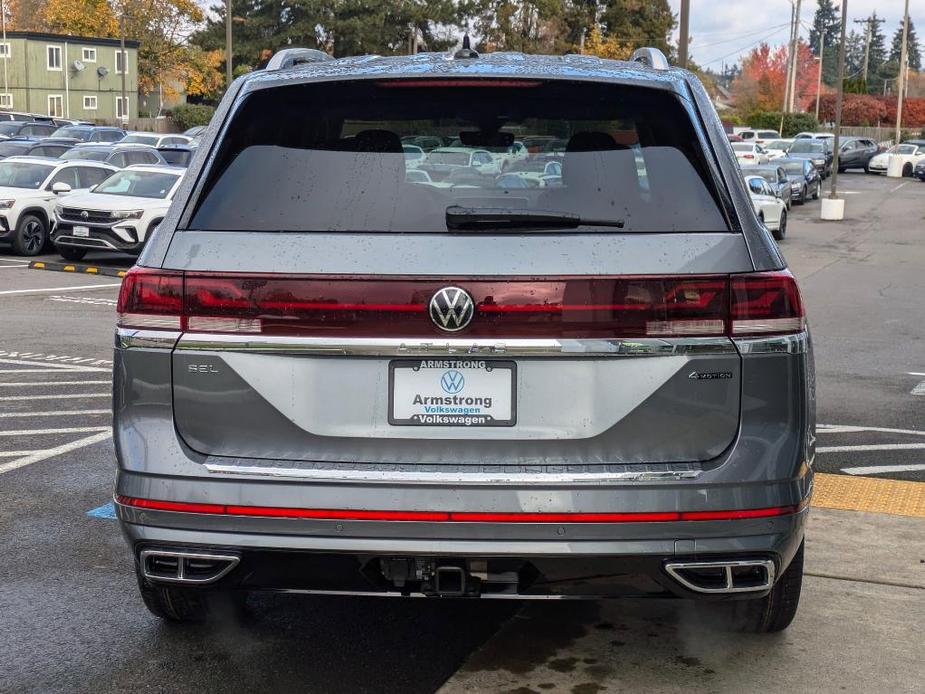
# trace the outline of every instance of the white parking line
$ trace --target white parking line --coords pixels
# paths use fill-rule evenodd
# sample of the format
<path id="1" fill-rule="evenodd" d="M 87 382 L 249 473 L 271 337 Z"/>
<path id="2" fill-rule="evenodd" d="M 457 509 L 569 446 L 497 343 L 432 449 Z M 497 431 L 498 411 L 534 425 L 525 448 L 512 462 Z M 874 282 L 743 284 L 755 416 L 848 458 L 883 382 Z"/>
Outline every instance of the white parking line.
<path id="1" fill-rule="evenodd" d="M 112 409 L 91 409 L 93 410 L 70 411 L 33 412 L 9 413 L 0 413 L 0 418 L 32 417 L 63 416 L 90 415 L 93 414 L 112 414 Z"/>
<path id="2" fill-rule="evenodd" d="M 104 426 L 94 426 L 90 427 L 70 427 L 42 429 L 10 430 L 0 430 L 0 437 L 7 436 L 11 437 L 18 436 L 27 436 L 50 435 L 110 431 L 112 427 Z"/>
<path id="3" fill-rule="evenodd" d="M 6 290 L 0 291 L 0 295 L 27 294 L 32 294 L 52 292 L 71 291 L 82 291 L 116 287 L 121 286 L 121 283 L 106 283 L 108 284 L 89 285 L 85 285 L 69 287 L 61 287 L 34 289 Z"/>
<path id="4" fill-rule="evenodd" d="M 0 382 L 0 388 L 5 387 L 39 387 L 60 386 L 83 385 L 107 385 L 111 384 L 111 380 L 89 380 L 85 381 L 51 381 L 29 382 Z"/>
<path id="5" fill-rule="evenodd" d="M 29 450 L 27 451 L 0 451 L 0 457 L 20 457 L 36 453 L 41 451 L 33 450 Z"/>
<path id="6" fill-rule="evenodd" d="M 7 269 L 24 268 L 28 268 L 28 264 L 18 264 L 16 265 L 0 265 L 0 269 Z"/>
<path id="7" fill-rule="evenodd" d="M 907 372 L 908 375 L 917 376 L 925 376 L 925 372 Z"/>
<path id="8" fill-rule="evenodd" d="M 829 425 L 821 424 L 817 426 L 817 434 L 867 432 L 890 433 L 921 436 L 925 436 L 925 431 L 921 430 L 914 430 L 890 428 L 878 427 L 867 427 L 847 425 Z"/>
<path id="9" fill-rule="evenodd" d="M 920 450 L 925 449 L 925 443 L 898 443 L 894 444 L 868 444 L 854 445 L 836 446 L 816 447 L 816 453 L 852 452 L 859 451 L 878 451 L 901 450 Z"/>
<path id="10" fill-rule="evenodd" d="M 69 363 L 47 362 L 31 360 L 0 358 L 0 364 L 19 366 L 25 366 L 40 367 L 44 369 L 41 373 L 62 372 L 94 372 L 111 373 L 112 369 L 108 368 L 88 366 L 81 364 Z M 2 370 L 0 373 L 6 373 L 15 372 L 15 370 Z"/>
<path id="11" fill-rule="evenodd" d="M 19 374 L 55 374 L 64 375 L 68 373 L 88 371 L 105 372 L 111 372 L 111 369 L 98 369 L 94 368 L 86 369 L 71 369 L 67 371 L 61 371 L 55 368 L 46 368 L 42 369 L 0 369 L 0 374 L 8 374 L 12 373 Z M 1 359 L 0 363 L 3 363 Z"/>
<path id="12" fill-rule="evenodd" d="M 50 394 L 38 395 L 16 396 L 4 396 L 0 397 L 0 402 L 26 401 L 43 400 L 51 400 L 68 399 L 112 397 L 112 393 L 108 392 L 102 393 L 74 394 Z"/>
<path id="13" fill-rule="evenodd" d="M 899 472 L 911 472 L 925 470 L 925 464 L 908 464 L 904 465 L 867 466 L 842 468 L 842 472 L 853 475 L 860 475 L 881 474 Z"/>
<path id="14" fill-rule="evenodd" d="M 101 432 L 52 448 L 36 452 L 30 455 L 19 458 L 6 463 L 0 464 L 0 474 L 24 467 L 43 460 L 74 451 L 75 450 L 107 440 L 112 436 L 110 431 Z"/>
<path id="15" fill-rule="evenodd" d="M 901 188 L 909 183 L 909 181 L 908 181 L 901 183 L 893 188 L 888 192 L 893 193 L 897 191 Z"/>
<path id="16" fill-rule="evenodd" d="M 112 366 L 114 361 L 106 359 L 96 359 L 88 357 L 78 357 L 65 355 L 51 354 L 40 353 L 42 352 L 0 350 L 0 358 L 27 360 L 37 362 L 52 362 L 60 364 L 72 364 L 94 366 Z"/>
<path id="17" fill-rule="evenodd" d="M 910 394 L 915 395 L 925 395 L 925 381 L 920 381 L 910 392 Z"/>

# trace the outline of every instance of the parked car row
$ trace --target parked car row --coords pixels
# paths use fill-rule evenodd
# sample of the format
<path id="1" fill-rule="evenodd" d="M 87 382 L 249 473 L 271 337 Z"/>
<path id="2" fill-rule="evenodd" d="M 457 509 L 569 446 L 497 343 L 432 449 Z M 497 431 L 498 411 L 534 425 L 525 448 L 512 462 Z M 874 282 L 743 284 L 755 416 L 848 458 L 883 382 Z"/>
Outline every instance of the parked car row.
<path id="1" fill-rule="evenodd" d="M 794 204 L 804 204 L 810 199 L 819 199 L 822 176 L 810 158 L 793 156 L 777 158 L 763 165 L 742 166 L 743 176 L 751 197 L 755 212 L 777 240 L 783 240 L 786 236 L 788 212 Z"/>

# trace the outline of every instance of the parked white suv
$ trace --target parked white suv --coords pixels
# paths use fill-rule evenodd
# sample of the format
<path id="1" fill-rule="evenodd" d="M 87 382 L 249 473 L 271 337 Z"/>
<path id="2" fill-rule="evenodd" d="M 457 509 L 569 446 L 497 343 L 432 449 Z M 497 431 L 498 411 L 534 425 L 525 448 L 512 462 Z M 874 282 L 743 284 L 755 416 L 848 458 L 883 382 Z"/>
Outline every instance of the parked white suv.
<path id="1" fill-rule="evenodd" d="M 57 225 L 52 239 L 58 252 L 66 259 L 74 261 L 82 259 L 89 250 L 118 251 L 137 256 L 152 231 L 165 216 L 185 170 L 167 166 L 131 166 L 114 174 L 90 191 L 70 197 L 58 204 L 55 210 Z"/>
<path id="2" fill-rule="evenodd" d="M 35 157 L 10 157 L 0 162 L 0 245 L 11 245 L 14 251 L 20 255 L 33 256 L 41 253 L 55 224 L 54 210 L 59 197 L 78 191 L 86 190 L 104 180 L 118 169 L 107 164 L 84 161 L 63 161 L 55 158 Z"/>
<path id="3" fill-rule="evenodd" d="M 757 175 L 746 175 L 744 179 L 748 188 L 754 209 L 759 218 L 772 233 L 773 237 L 777 240 L 783 240 L 786 234 L 787 217 L 786 204 L 781 198 L 777 196 L 765 178 Z"/>

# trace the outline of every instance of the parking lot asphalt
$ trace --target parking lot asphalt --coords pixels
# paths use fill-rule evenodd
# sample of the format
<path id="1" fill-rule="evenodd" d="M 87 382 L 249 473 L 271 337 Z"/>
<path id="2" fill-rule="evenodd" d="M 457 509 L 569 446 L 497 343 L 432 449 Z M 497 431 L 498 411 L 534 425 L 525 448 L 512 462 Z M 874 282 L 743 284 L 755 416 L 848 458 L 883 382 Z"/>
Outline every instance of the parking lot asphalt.
<path id="1" fill-rule="evenodd" d="M 622 605 L 589 603 L 558 617 L 557 608 L 523 611 L 518 603 L 433 602 L 261 596 L 251 600 L 248 620 L 192 629 L 165 626 L 146 613 L 136 593 L 130 558 L 106 507 L 112 491 L 113 453 L 108 433 L 112 327 L 119 278 L 28 269 L 28 263 L 0 249 L 0 551 L 6 559 L 0 565 L 0 691 L 213 691 L 426 692 L 438 689 L 474 651 L 480 654 L 464 671 L 517 671 L 516 653 L 504 654 L 504 630 L 539 611 L 546 651 L 557 653 L 599 623 L 625 624 L 628 634 L 609 638 L 635 644 L 673 630 L 684 608 L 674 604 L 655 608 L 627 606 L 627 621 L 613 622 Z M 902 480 L 925 480 L 925 302 L 921 301 L 925 284 L 925 183 L 849 174 L 839 178 L 848 205 L 844 223 L 820 223 L 818 201 L 793 209 L 783 250 L 802 288 L 811 321 L 816 352 L 819 428 L 816 468 L 824 472 Z M 741 659 L 702 667 L 721 674 L 715 680 L 666 680 L 647 667 L 632 682 L 634 690 L 675 691 L 683 686 L 731 692 L 723 667 Z M 511 690 L 551 683 L 550 691 L 619 691 L 623 685 L 604 676 L 581 680 L 574 668 L 557 680 L 511 679 Z M 814 599 L 856 601 L 859 610 L 879 610 L 869 585 L 832 588 L 820 578 L 807 589 Z M 842 612 L 802 610 L 788 642 L 812 652 L 816 621 L 846 618 Z M 851 637 L 873 642 L 904 617 L 899 608 Z M 658 652 L 684 672 L 685 658 L 710 659 L 689 655 L 677 637 L 660 645 Z M 920 587 L 881 597 L 894 606 L 924 603 Z M 469 676 L 446 685 L 454 692 L 460 681 L 472 691 L 491 691 L 495 681 Z M 90 256 L 84 261 L 126 268 L 130 260 Z M 925 560 L 921 546 L 905 541 L 896 551 Z M 905 669 L 907 662 L 889 652 L 885 664 Z M 813 661 L 797 658 L 792 667 L 809 669 Z M 766 681 L 738 680 L 771 691 Z M 910 612 L 905 617 L 910 623 L 922 620 Z"/>

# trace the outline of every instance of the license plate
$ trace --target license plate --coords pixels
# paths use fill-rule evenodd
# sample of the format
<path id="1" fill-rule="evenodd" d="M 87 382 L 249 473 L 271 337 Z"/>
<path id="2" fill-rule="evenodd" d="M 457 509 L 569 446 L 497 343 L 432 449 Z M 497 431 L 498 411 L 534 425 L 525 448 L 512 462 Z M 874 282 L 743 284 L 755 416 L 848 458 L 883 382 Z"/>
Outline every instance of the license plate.
<path id="1" fill-rule="evenodd" d="M 72 235 L 79 237 L 89 237 L 90 229 L 85 226 L 74 226 L 72 229 Z"/>
<path id="2" fill-rule="evenodd" d="M 516 421 L 516 364 L 512 361 L 503 361 L 472 359 L 393 360 L 389 366 L 389 424 L 397 426 L 491 427 L 515 426 Z"/>

